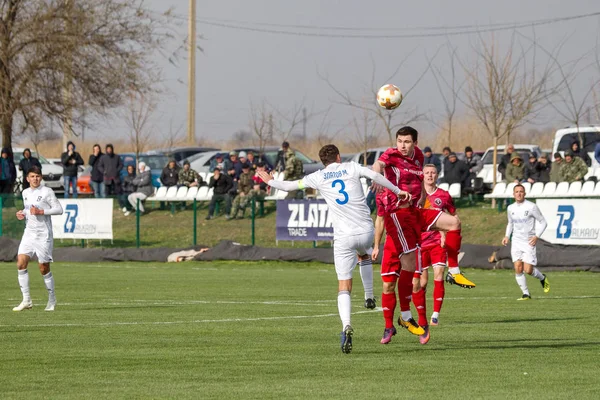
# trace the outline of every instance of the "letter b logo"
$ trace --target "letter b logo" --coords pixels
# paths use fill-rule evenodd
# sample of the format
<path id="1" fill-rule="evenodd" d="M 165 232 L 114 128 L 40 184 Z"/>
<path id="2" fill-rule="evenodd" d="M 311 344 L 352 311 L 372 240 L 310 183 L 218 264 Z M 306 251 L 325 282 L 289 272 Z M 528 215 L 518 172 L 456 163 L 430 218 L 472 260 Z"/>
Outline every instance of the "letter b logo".
<path id="1" fill-rule="evenodd" d="M 64 232 L 67 233 L 73 233 L 75 229 L 76 225 L 76 219 L 78 215 L 78 205 L 76 204 L 68 204 L 65 209 L 65 212 L 67 216 L 65 221 L 64 228 Z"/>
<path id="2" fill-rule="evenodd" d="M 557 239 L 566 239 L 570 238 L 572 230 L 572 222 L 574 218 L 575 211 L 573 206 L 569 205 L 560 205 L 557 210 L 557 214 L 559 218 L 559 222 L 557 227 L 556 234 Z"/>

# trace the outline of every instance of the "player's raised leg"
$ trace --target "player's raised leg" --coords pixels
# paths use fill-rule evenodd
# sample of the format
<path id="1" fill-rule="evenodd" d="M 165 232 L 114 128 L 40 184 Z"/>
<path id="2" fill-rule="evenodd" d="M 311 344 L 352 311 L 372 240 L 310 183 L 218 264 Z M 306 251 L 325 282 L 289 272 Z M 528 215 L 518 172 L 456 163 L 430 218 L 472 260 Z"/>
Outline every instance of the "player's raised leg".
<path id="1" fill-rule="evenodd" d="M 461 222 L 457 215 L 451 215 L 447 213 L 443 213 L 437 220 L 434 225 L 435 229 L 446 231 L 445 246 L 448 256 L 448 274 L 446 280 L 450 283 L 466 288 L 474 288 L 476 285 L 464 276 L 459 267 L 458 262 L 458 256 L 462 242 L 461 229 Z"/>
<path id="2" fill-rule="evenodd" d="M 543 274 L 537 269 L 535 265 L 529 264 L 528 262 L 524 262 L 523 264 L 523 268 L 524 272 L 537 279 L 540 280 L 542 286 L 545 293 L 549 293 L 550 289 L 549 281 L 545 274 Z"/>
<path id="3" fill-rule="evenodd" d="M 30 296 L 29 281 L 29 276 L 27 268 L 30 258 L 28 255 L 22 254 L 18 254 L 17 258 L 18 278 L 19 285 L 22 293 L 22 302 L 17 306 L 13 308 L 13 311 L 21 311 L 33 308 L 32 307 L 32 301 Z"/>

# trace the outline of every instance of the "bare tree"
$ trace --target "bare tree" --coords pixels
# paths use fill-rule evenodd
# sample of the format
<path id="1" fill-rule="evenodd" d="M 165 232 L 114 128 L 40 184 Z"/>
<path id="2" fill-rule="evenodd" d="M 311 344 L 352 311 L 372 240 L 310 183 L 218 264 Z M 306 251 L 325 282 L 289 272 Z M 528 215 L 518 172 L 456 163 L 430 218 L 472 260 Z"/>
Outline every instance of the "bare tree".
<path id="1" fill-rule="evenodd" d="M 66 120 L 70 128 L 75 125 L 84 126 L 86 120 L 76 121 L 82 114 L 76 109 L 85 107 L 88 115 L 106 115 L 109 110 L 126 102 L 128 94 L 133 90 L 142 93 L 156 89 L 157 77 L 155 59 L 157 55 L 172 36 L 167 21 L 171 18 L 166 14 L 157 14 L 145 7 L 143 0 L 0 0 L 0 124 L 3 145 L 10 148 L 14 133 L 26 132 L 31 126 L 39 130 L 43 121 L 52 120 L 61 124 Z"/>
<path id="2" fill-rule="evenodd" d="M 272 115 L 267 108 L 266 104 L 264 101 L 259 104 L 251 102 L 250 107 L 250 121 L 249 123 L 251 131 L 254 136 L 261 153 L 265 146 L 273 140 L 273 119 Z"/>
<path id="3" fill-rule="evenodd" d="M 359 110 L 360 114 L 360 119 L 357 119 L 355 115 L 353 119 L 354 137 L 350 141 L 351 144 L 355 151 L 362 152 L 363 154 L 363 162 L 366 167 L 367 163 L 367 151 L 374 143 L 378 143 L 380 134 L 382 132 L 379 128 L 380 120 L 369 111 L 368 107 L 365 107 Z"/>
<path id="4" fill-rule="evenodd" d="M 241 146 L 244 146 L 251 142 L 253 136 L 251 132 L 244 130 L 237 130 L 233 135 L 233 140 Z"/>
<path id="5" fill-rule="evenodd" d="M 481 37 L 479 46 L 474 48 L 476 56 L 476 63 L 470 68 L 463 65 L 467 78 L 466 103 L 486 132 L 492 136 L 494 149 L 493 156 L 493 168 L 496 172 L 498 141 L 503 137 L 508 141 L 511 133 L 516 129 L 529 121 L 539 110 L 543 104 L 547 95 L 547 84 L 548 78 L 551 73 L 551 62 L 541 72 L 536 66 L 536 48 L 535 41 L 529 46 L 520 46 L 520 50 L 514 50 L 517 45 L 514 33 L 506 51 L 501 51 L 498 44 L 493 38 L 487 43 Z M 497 179 L 495 172 L 492 177 L 494 187 Z"/>
<path id="6" fill-rule="evenodd" d="M 375 116 L 382 124 L 388 136 L 390 145 L 393 145 L 395 141 L 395 130 L 401 126 L 409 124 L 424 118 L 426 114 L 419 112 L 417 107 L 410 107 L 403 105 L 393 110 L 387 110 L 381 107 L 374 101 L 364 101 L 364 97 L 357 99 L 352 97 L 348 92 L 344 92 L 335 86 L 328 77 L 318 72 L 318 74 L 341 100 L 338 103 L 357 109 L 366 110 Z M 383 82 L 376 82 L 376 70 L 375 61 L 372 57 L 372 73 L 370 82 L 365 87 L 365 92 L 370 99 L 375 99 L 379 88 Z M 413 84 L 403 91 L 404 101 L 421 81 L 432 66 L 430 61 L 427 66 Z M 393 73 L 388 78 L 385 82 L 390 82 L 395 78 L 402 68 L 404 64 L 414 52 L 414 49 L 400 62 Z"/>
<path id="7" fill-rule="evenodd" d="M 36 154 L 40 155 L 39 147 L 43 142 L 58 140 L 62 137 L 61 133 L 54 131 L 51 129 L 45 129 L 39 130 L 32 126 L 31 128 L 25 132 L 25 136 L 27 140 L 33 144 Z"/>
<path id="8" fill-rule="evenodd" d="M 183 125 L 181 122 L 176 128 L 172 118 L 169 124 L 169 130 L 167 134 L 163 136 L 163 140 L 162 147 L 167 150 L 171 150 L 177 145 L 183 141 L 182 133 L 183 131 Z"/>
<path id="9" fill-rule="evenodd" d="M 151 96 L 136 92 L 132 92 L 127 105 L 127 109 L 124 113 L 124 119 L 129 129 L 128 137 L 136 155 L 136 159 L 139 163 L 139 154 L 145 151 L 153 134 L 153 129 L 150 125 L 152 115 L 156 109 L 156 100 Z"/>

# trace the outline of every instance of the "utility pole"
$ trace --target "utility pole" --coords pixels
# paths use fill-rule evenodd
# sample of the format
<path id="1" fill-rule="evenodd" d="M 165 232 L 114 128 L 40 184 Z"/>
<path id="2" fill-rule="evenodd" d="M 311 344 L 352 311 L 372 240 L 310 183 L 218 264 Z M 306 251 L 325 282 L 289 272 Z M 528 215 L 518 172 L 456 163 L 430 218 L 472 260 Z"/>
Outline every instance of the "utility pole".
<path id="1" fill-rule="evenodd" d="M 72 55 L 73 47 L 73 39 L 74 37 L 73 32 L 72 9 L 74 0 L 67 0 L 68 11 L 69 17 L 66 22 L 66 28 L 69 52 L 67 55 L 65 62 L 66 62 L 64 77 L 63 96 L 65 107 L 65 113 L 63 121 L 63 150 L 66 149 L 67 143 L 72 139 L 72 77 L 73 59 Z"/>
<path id="2" fill-rule="evenodd" d="M 307 116 L 307 112 L 306 107 L 303 107 L 302 111 L 303 115 L 303 140 L 306 140 L 306 134 Z"/>
<path id="3" fill-rule="evenodd" d="M 189 44 L 188 53 L 189 51 L 188 78 L 188 116 L 187 139 L 189 145 L 195 144 L 195 99 L 196 81 L 195 77 L 196 61 L 195 57 L 196 39 L 196 0 L 189 0 L 189 31 L 188 35 Z"/>

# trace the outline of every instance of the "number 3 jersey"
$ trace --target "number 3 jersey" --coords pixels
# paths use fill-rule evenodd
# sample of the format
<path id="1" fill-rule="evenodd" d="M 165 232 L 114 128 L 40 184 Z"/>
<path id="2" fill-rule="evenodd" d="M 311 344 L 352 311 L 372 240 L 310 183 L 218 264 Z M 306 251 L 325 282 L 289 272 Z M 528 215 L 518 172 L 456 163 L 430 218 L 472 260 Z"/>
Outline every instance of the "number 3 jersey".
<path id="1" fill-rule="evenodd" d="M 355 162 L 333 163 L 322 169 L 304 177 L 299 184 L 300 188 L 308 187 L 317 189 L 328 204 L 329 212 L 333 213 L 333 225 L 335 237 L 356 235 L 373 231 L 373 224 L 365 198 L 364 191 L 360 178 L 364 177 L 374 180 L 381 181 L 382 176 L 367 168 L 361 166 Z M 398 191 L 395 187 L 385 180 L 387 185 Z"/>
<path id="2" fill-rule="evenodd" d="M 61 215 L 63 211 L 62 207 L 55 195 L 52 189 L 42 185 L 35 189 L 31 188 L 25 189 L 22 194 L 24 203 L 24 211 L 26 219 L 26 226 L 24 234 L 31 237 L 44 238 L 53 238 L 52 229 L 51 215 Z M 33 215 L 29 212 L 32 206 L 36 208 L 44 210 L 44 215 Z"/>

